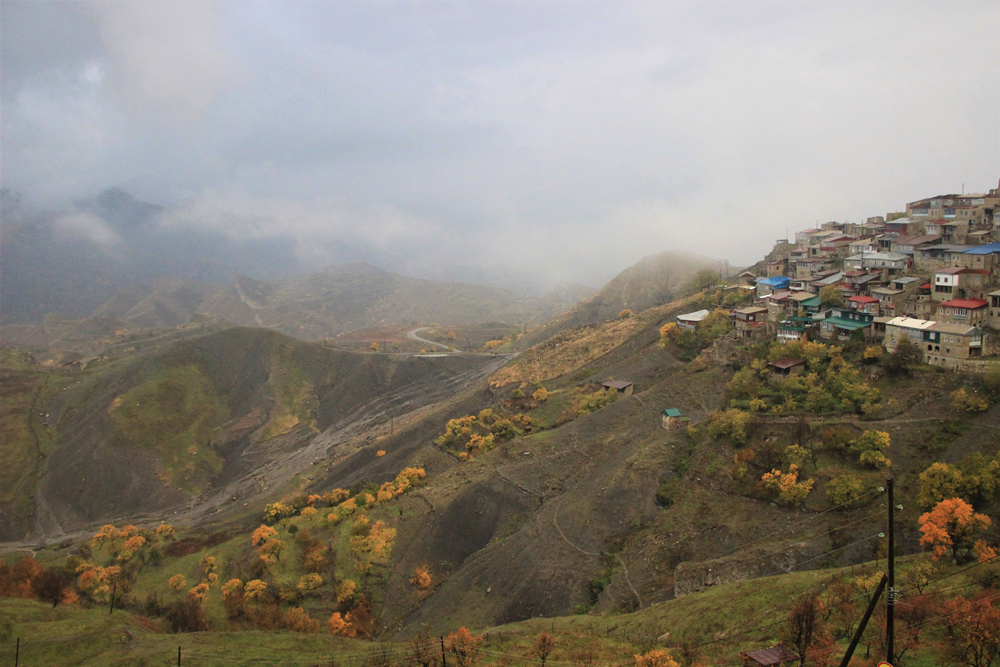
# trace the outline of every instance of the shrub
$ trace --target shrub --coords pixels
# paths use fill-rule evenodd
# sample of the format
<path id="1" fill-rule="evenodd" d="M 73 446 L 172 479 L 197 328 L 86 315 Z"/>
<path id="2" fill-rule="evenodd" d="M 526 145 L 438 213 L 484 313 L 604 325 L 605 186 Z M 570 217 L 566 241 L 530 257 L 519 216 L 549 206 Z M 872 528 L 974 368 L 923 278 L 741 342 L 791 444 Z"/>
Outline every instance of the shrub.
<path id="1" fill-rule="evenodd" d="M 545 387 L 541 387 L 533 393 L 533 399 L 538 402 L 545 402 L 548 397 L 548 392 Z"/>
<path id="2" fill-rule="evenodd" d="M 835 506 L 847 509 L 861 497 L 865 491 L 865 486 L 863 481 L 860 477 L 850 474 L 844 474 L 830 481 L 826 488 L 827 499 Z"/>
<path id="3" fill-rule="evenodd" d="M 747 441 L 754 419 L 753 415 L 735 408 L 713 412 L 708 419 L 708 431 L 711 436 L 727 435 L 737 444 L 743 444 Z"/>
<path id="4" fill-rule="evenodd" d="M 634 313 L 629 309 L 624 309 L 618 313 L 618 319 L 627 319 L 631 317 Z"/>
<path id="5" fill-rule="evenodd" d="M 520 399 L 524 397 L 523 391 L 519 387 L 512 390 L 509 395 L 510 399 Z"/>
<path id="6" fill-rule="evenodd" d="M 310 633 L 318 633 L 320 625 L 318 621 L 310 617 L 306 611 L 301 607 L 297 607 L 288 611 L 285 615 L 284 619 L 286 627 L 293 632 Z"/>
<path id="7" fill-rule="evenodd" d="M 503 439 L 507 439 L 515 437 L 517 433 L 510 420 L 503 418 L 496 420 L 490 427 L 490 430 L 493 436 Z"/>
<path id="8" fill-rule="evenodd" d="M 968 413 L 986 411 L 989 407 L 989 402 L 974 390 L 969 392 L 964 388 L 960 388 L 951 394 L 951 406 L 954 410 Z"/>
<path id="9" fill-rule="evenodd" d="M 415 568 L 414 573 L 410 580 L 410 584 L 416 588 L 423 590 L 429 588 L 433 582 L 427 566 L 426 565 L 422 565 Z"/>
<path id="10" fill-rule="evenodd" d="M 814 484 L 814 479 L 809 479 L 803 482 L 798 482 L 798 465 L 790 464 L 788 473 L 782 473 L 780 469 L 775 469 L 763 475 L 759 486 L 766 495 L 786 505 L 793 506 L 801 505 L 806 499 Z"/>
<path id="11" fill-rule="evenodd" d="M 887 467 L 892 464 L 884 455 L 883 450 L 889 447 L 891 443 L 889 434 L 885 432 L 872 430 L 866 430 L 850 444 L 850 450 L 854 453 L 859 454 L 859 461 L 864 465 L 875 468 Z"/>
<path id="12" fill-rule="evenodd" d="M 173 632 L 196 632 L 208 629 L 207 621 L 199 599 L 186 599 L 172 602 L 168 607 L 165 615 Z"/>

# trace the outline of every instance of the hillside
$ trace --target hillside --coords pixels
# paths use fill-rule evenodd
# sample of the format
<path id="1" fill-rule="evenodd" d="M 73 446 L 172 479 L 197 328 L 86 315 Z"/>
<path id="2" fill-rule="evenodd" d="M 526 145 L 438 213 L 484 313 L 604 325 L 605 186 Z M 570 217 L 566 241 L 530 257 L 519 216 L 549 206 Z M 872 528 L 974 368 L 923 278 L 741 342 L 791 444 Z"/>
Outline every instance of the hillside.
<path id="1" fill-rule="evenodd" d="M 668 251 L 645 257 L 619 274 L 606 285 L 591 296 L 581 301 L 564 314 L 528 333 L 522 343 L 532 345 L 550 338 L 561 331 L 613 319 L 624 309 L 638 312 L 669 303 L 680 297 L 686 283 L 701 270 L 710 270 L 718 274 L 724 267 L 723 263 L 706 257 L 681 251 Z"/>
<path id="2" fill-rule="evenodd" d="M 327 349 L 263 329 L 232 328 L 157 348 L 87 364 L 84 369 L 38 367 L 27 357 L 0 369 L 0 385 L 6 397 L 0 424 L 5 433 L 4 495 L 0 499 L 0 535 L 9 541 L 26 535 L 54 538 L 91 523 L 188 506 L 193 518 L 254 505 L 318 459 L 353 452 L 355 436 L 381 426 L 391 417 L 405 421 L 408 415 L 445 398 L 494 369 L 503 360 L 489 357 L 424 358 L 398 355 L 359 354 Z"/>
<path id="3" fill-rule="evenodd" d="M 399 402 L 420 401 L 387 429 L 380 410 L 356 419 L 390 355 L 335 353 L 262 330 L 233 330 L 191 341 L 128 375 L 130 386 L 101 395 L 89 419 L 118 425 L 124 438 L 151 430 L 172 434 L 162 414 L 131 412 L 182 381 L 191 395 L 173 412 L 187 415 L 176 436 L 203 465 L 165 467 L 160 471 L 182 485 L 230 484 L 186 501 L 198 504 L 177 514 L 131 518 L 150 528 L 164 517 L 177 525 L 191 550 L 165 555 L 157 566 L 137 564 L 129 594 L 137 611 L 148 595 L 170 596 L 165 583 L 175 572 L 197 581 L 203 556 L 217 558 L 220 578 L 265 581 L 273 621 L 253 613 L 231 616 L 218 593 L 207 594 L 205 623 L 216 629 L 274 628 L 298 607 L 313 620 L 351 613 L 356 632 L 373 638 L 405 640 L 425 632 L 442 634 L 463 626 L 491 631 L 532 618 L 566 616 L 633 631 L 604 652 L 647 648 L 669 629 L 705 644 L 754 625 L 757 616 L 780 623 L 792 596 L 805 593 L 814 581 L 833 586 L 835 568 L 872 561 L 883 551 L 884 510 L 878 487 L 890 472 L 859 460 L 854 444 L 867 432 L 886 432 L 900 501 L 897 547 L 902 555 L 919 553 L 917 517 L 927 509 L 919 476 L 936 460 L 984 477 L 1000 452 L 1000 404 L 987 387 L 974 384 L 988 400 L 983 410 L 956 409 L 952 398 L 969 378 L 917 365 L 904 374 L 888 374 L 891 366 L 863 361 L 864 345 L 802 347 L 816 378 L 778 381 L 767 376 L 763 361 L 794 348 L 768 345 L 741 347 L 721 331 L 687 364 L 687 342 L 661 338 L 660 329 L 678 313 L 714 303 L 715 296 L 705 294 L 561 333 L 510 361 L 485 355 L 470 357 L 481 365 L 464 377 L 441 374 L 432 396 L 424 385 L 402 383 Z M 692 625 L 684 614 L 725 599 L 717 588 L 752 596 L 767 588 L 738 582 L 811 569 L 788 580 L 783 599 L 760 597 L 761 607 L 727 605 L 731 616 Z M 260 560 L 249 536 L 264 521 L 284 550 L 277 560 Z M 241 458 L 258 450 L 274 453 L 265 476 L 246 477 Z M 695 428 L 663 429 L 663 409 L 677 408 Z M 415 364 L 462 363 L 461 358 L 400 357 L 398 374 Z M 632 382 L 632 395 L 611 394 L 599 385 L 610 378 Z M 996 513 L 998 498 L 985 491 L 975 499 L 977 511 Z M 781 496 L 761 483 L 773 469 L 782 474 Z M 47 486 L 41 495 L 46 504 L 76 502 Z M 858 486 L 847 502 L 835 494 L 845 479 Z M 722 408 L 745 407 L 743 427 Z M 297 588 L 311 574 L 320 575 L 315 588 Z M 557 625 L 569 637 L 575 620 L 567 618 Z M 168 459 L 162 440 L 147 447 Z M 325 378 L 332 367 L 338 381 L 328 390 Z M 775 636 L 759 632 L 753 641 L 764 643 Z M 202 430 L 216 427 L 205 448 Z M 996 544 L 995 527 L 982 534 Z M 252 480 L 239 488 L 227 480 Z"/>

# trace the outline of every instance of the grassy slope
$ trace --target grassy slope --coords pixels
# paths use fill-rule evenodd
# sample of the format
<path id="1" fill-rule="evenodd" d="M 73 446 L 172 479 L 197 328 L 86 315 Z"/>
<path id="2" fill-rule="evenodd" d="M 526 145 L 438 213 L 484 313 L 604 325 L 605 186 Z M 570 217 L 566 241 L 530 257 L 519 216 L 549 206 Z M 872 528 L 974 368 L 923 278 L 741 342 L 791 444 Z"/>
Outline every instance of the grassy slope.
<path id="1" fill-rule="evenodd" d="M 635 653 L 684 641 L 695 646 L 702 665 L 733 665 L 739 651 L 770 646 L 780 642 L 784 619 L 796 598 L 808 592 L 820 592 L 838 578 L 850 579 L 880 571 L 884 564 L 871 562 L 860 567 L 781 575 L 762 580 L 721 584 L 702 593 L 660 603 L 634 613 L 606 616 L 571 616 L 535 619 L 502 626 L 474 628 L 490 638 L 483 647 L 478 664 L 506 665 L 513 661 L 530 660 L 536 634 L 547 631 L 555 636 L 555 646 L 548 663 L 612 665 L 628 664 Z M 289 660 L 293 651 L 295 664 L 313 664 L 332 658 L 339 664 L 368 661 L 380 650 L 387 650 L 398 663 L 407 653 L 406 642 L 390 642 L 379 645 L 333 637 L 323 632 L 315 635 L 276 631 L 209 632 L 180 635 L 164 634 L 156 624 L 122 609 L 110 617 L 104 607 L 84 609 L 76 605 L 53 608 L 34 601 L 7 599 L 0 611 L 0 662 L 12 661 L 13 639 L 22 638 L 21 664 L 137 665 L 159 664 L 176 658 L 177 645 L 182 647 L 186 665 L 247 665 Z M 981 568 L 963 572 L 949 565 L 939 565 L 934 578 L 949 577 L 931 586 L 927 592 L 944 591 L 948 597 L 962 591 L 967 595 L 980 586 Z M 904 665 L 916 667 L 944 664 L 949 660 L 942 651 L 942 628 L 936 623 L 923 632 L 924 645 L 908 653 Z M 898 580 L 904 582 L 912 559 L 898 564 Z M 841 638 L 830 650 L 834 656 L 841 656 L 847 642 Z M 866 649 L 863 642 L 857 655 L 862 657 Z"/>
<path id="2" fill-rule="evenodd" d="M 600 372 L 636 381 L 637 394 L 556 429 L 518 439 L 464 465 L 438 465 L 426 489 L 399 502 L 400 516 L 391 519 L 400 531 L 394 569 L 384 587 L 387 627 L 430 625 L 443 631 L 464 623 L 483 626 L 530 616 L 562 614 L 580 605 L 602 613 L 629 610 L 638 596 L 644 609 L 635 619 L 654 610 L 680 609 L 722 588 L 668 602 L 676 566 L 683 561 L 699 561 L 723 555 L 740 544 L 772 530 L 796 528 L 782 536 L 781 549 L 815 533 L 819 538 L 806 541 L 798 561 L 837 548 L 878 529 L 878 518 L 827 537 L 824 532 L 863 517 L 868 509 L 852 515 L 800 513 L 738 495 L 728 474 L 734 448 L 724 438 L 692 442 L 679 433 L 666 433 L 659 428 L 659 409 L 676 406 L 699 421 L 720 402 L 728 370 L 683 367 L 656 345 L 656 330 L 667 311 L 661 312 L 602 356 L 568 370 L 556 363 L 538 375 L 558 399 L 580 378 Z M 905 509 L 900 519 L 902 550 L 914 550 L 917 508 L 913 502 L 916 475 L 935 459 L 955 460 L 970 451 L 997 452 L 997 408 L 983 415 L 957 415 L 947 407 L 947 395 L 962 381 L 958 375 L 921 372 L 915 380 L 880 382 L 880 389 L 896 403 L 899 413 L 861 426 L 888 430 L 893 438 L 892 456 Z M 405 442 L 410 437 L 433 438 L 433 431 L 420 430 L 371 445 L 390 451 L 383 459 L 360 462 L 372 453 L 363 451 L 345 467 L 335 466 L 317 490 L 349 480 L 378 479 L 376 461 L 388 471 L 414 460 L 442 460 L 435 450 Z M 824 453 L 819 470 L 806 470 L 819 481 L 807 507 L 815 512 L 827 509 L 822 493 L 823 475 L 839 469 L 856 471 L 857 465 L 841 456 Z M 430 563 L 438 584 L 431 596 L 418 600 L 406 582 L 415 564 Z M 791 428 L 778 423 L 762 425 L 757 437 L 792 444 Z M 672 482 L 675 501 L 669 508 L 656 508 L 654 494 L 666 482 Z M 856 562 L 870 556 L 878 545 L 873 541 L 837 556 Z M 477 394 L 452 417 L 489 405 L 489 395 Z M 597 578 L 607 580 L 594 601 L 586 585 Z M 622 562 L 608 565 L 601 552 L 618 554 Z M 441 429 L 448 415 L 437 414 L 437 429 Z M 836 566 L 836 558 L 814 561 Z M 942 424 L 958 422 L 962 428 L 945 428 Z M 739 584 L 755 591 L 759 583 Z"/>

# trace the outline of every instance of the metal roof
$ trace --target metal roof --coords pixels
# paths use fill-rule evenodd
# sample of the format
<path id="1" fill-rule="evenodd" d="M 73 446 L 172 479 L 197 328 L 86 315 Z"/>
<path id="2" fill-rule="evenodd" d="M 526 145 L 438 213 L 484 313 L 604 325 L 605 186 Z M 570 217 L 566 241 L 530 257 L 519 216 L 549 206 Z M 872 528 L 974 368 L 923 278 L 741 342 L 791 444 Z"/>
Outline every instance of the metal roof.
<path id="1" fill-rule="evenodd" d="M 974 247 L 964 251 L 964 254 L 981 255 L 1000 253 L 1000 243 L 993 243 L 975 247 Z"/>
<path id="2" fill-rule="evenodd" d="M 775 276 L 773 277 L 760 279 L 757 281 L 759 286 L 761 284 L 777 287 L 783 287 L 787 286 L 791 279 L 785 276 Z"/>
<path id="3" fill-rule="evenodd" d="M 602 382 L 602 386 L 610 388 L 619 389 L 619 390 L 624 389 L 633 384 L 632 382 L 611 380 L 603 383 Z"/>
<path id="4" fill-rule="evenodd" d="M 984 299 L 955 299 L 939 303 L 938 305 L 944 307 L 948 307 L 972 309 L 976 309 L 985 307 L 988 305 L 988 301 Z"/>
<path id="5" fill-rule="evenodd" d="M 906 328 L 924 330 L 936 324 L 936 321 L 931 321 L 900 316 L 902 317 L 896 317 L 886 322 L 886 326 L 897 326 L 902 328 Z"/>
<path id="6" fill-rule="evenodd" d="M 690 313 L 678 315 L 675 319 L 679 320 L 699 322 L 703 319 L 708 315 L 710 311 L 706 309 L 701 310 Z"/>
<path id="7" fill-rule="evenodd" d="M 678 417 L 682 416 L 680 410 L 673 408 L 663 409 L 663 415 L 669 417 Z"/>

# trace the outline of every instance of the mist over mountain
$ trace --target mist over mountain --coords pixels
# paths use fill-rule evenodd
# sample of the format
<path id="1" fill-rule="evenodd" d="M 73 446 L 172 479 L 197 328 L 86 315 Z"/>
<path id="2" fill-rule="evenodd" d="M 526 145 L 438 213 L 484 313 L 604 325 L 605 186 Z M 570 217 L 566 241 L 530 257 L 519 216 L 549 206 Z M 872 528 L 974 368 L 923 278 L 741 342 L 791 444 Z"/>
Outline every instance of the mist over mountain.
<path id="1" fill-rule="evenodd" d="M 263 279 L 293 274 L 302 268 L 293 238 L 276 234 L 261 238 L 235 238 L 210 229 L 170 226 L 162 223 L 164 208 L 138 200 L 122 190 L 107 189 L 94 199 L 75 202 L 72 210 L 30 210 L 15 192 L 3 191 L 3 228 L 0 234 L 0 264 L 3 268 L 3 280 L 0 286 L 0 324 L 37 321 L 52 311 L 70 317 L 85 317 L 119 291 L 168 277 L 217 285 L 230 279 L 233 274 L 246 273 Z"/>

